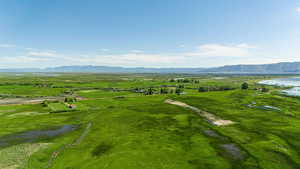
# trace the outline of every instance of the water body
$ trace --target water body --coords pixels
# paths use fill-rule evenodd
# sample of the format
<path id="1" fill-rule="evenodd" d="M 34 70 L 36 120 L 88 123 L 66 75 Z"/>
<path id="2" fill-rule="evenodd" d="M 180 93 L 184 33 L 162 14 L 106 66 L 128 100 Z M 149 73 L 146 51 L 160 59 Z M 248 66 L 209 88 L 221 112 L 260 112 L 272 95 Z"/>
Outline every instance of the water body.
<path id="1" fill-rule="evenodd" d="M 72 131 L 76 129 L 76 126 L 74 125 L 66 125 L 52 129 L 44 130 L 37 130 L 29 131 L 18 133 L 13 134 L 0 137 L 0 148 L 3 147 L 5 147 L 17 144 L 33 142 L 37 141 L 41 139 L 48 139 L 67 133 Z"/>
<path id="2" fill-rule="evenodd" d="M 281 92 L 287 95 L 294 96 L 300 96 L 300 77 L 296 77 L 294 78 L 285 78 L 269 80 L 264 80 L 259 82 L 259 84 L 272 85 L 284 87 L 292 87 L 292 88 L 284 90 Z"/>

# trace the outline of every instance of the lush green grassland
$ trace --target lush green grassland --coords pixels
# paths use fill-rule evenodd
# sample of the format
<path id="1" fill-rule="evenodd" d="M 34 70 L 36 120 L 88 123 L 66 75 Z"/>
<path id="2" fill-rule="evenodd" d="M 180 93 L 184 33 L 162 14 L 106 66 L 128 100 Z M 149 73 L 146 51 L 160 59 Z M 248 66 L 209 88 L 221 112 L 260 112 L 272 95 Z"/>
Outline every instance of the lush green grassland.
<path id="1" fill-rule="evenodd" d="M 41 96 L 78 97 L 77 102 L 71 103 L 77 106 L 72 110 L 61 100 L 45 104 L 7 105 L 0 105 L 0 168 L 8 169 L 15 168 L 38 169 L 50 168 L 55 169 L 228 169 L 232 168 L 255 169 L 290 169 L 300 168 L 300 99 L 279 95 L 279 88 L 267 87 L 270 92 L 262 92 L 256 89 L 263 87 L 255 83 L 260 80 L 279 76 L 229 76 L 197 75 L 168 75 L 146 74 L 58 74 L 54 75 L 27 74 L 20 76 L 5 74 L 0 77 L 0 95 L 7 99 L 23 96 L 27 98 Z M 227 126 L 216 126 L 212 125 L 192 111 L 181 107 L 164 103 L 166 99 L 178 100 L 211 113 L 223 119 L 232 120 L 235 124 Z M 19 137 L 8 144 L 4 144 L 7 138 L 14 138 L 30 131 L 39 131 L 52 130 L 65 125 L 75 125 L 76 129 L 62 134 L 25 141 Z M 173 88 L 182 84 L 184 94 L 159 94 L 160 88 L 168 87 Z M 234 90 L 198 92 L 198 87 L 219 87 L 228 86 Z M 157 91 L 152 95 L 146 95 L 135 90 L 137 88 L 145 90 L 152 88 Z M 186 83 L 169 80 L 182 77 L 192 80 Z M 251 85 L 248 90 L 241 90 L 240 86 L 243 82 L 247 82 Z M 259 106 L 273 106 L 281 110 L 263 109 Z M 256 106 L 250 106 L 254 101 Z"/>

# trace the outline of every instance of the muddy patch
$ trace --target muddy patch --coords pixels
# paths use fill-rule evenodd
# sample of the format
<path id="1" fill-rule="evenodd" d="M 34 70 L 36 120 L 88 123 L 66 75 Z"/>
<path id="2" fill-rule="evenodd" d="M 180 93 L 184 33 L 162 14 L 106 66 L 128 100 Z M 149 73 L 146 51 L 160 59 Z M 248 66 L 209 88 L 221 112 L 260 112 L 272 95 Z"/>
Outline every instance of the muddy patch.
<path id="1" fill-rule="evenodd" d="M 225 151 L 224 153 L 231 158 L 235 160 L 243 160 L 245 157 L 245 155 L 236 144 L 232 143 L 228 143 L 230 144 L 221 144 L 220 147 L 222 149 Z"/>
<path id="2" fill-rule="evenodd" d="M 221 135 L 210 129 L 206 129 L 202 131 L 205 135 L 213 139 L 213 141 L 216 145 L 215 148 L 223 157 L 228 159 L 240 161 L 244 160 L 247 156 L 247 153 L 240 149 L 241 148 L 231 141 L 228 137 Z"/>
<path id="3" fill-rule="evenodd" d="M 75 125 L 64 125 L 64 126 L 52 129 L 44 130 L 38 130 L 30 131 L 19 133 L 8 135 L 0 137 L 0 148 L 3 147 L 7 147 L 13 145 L 24 143 L 28 143 L 38 141 L 42 139 L 48 139 L 67 133 L 73 131 L 77 128 Z"/>
<path id="4" fill-rule="evenodd" d="M 274 106 L 266 105 L 257 105 L 256 102 L 252 102 L 249 104 L 244 105 L 250 108 L 254 108 L 264 110 L 275 111 L 279 112 L 282 110 L 279 108 Z"/>
<path id="5" fill-rule="evenodd" d="M 205 135 L 210 136 L 208 137 L 220 138 L 221 136 L 217 134 L 217 133 L 212 130 L 206 129 L 208 130 L 205 130 L 203 131 Z"/>

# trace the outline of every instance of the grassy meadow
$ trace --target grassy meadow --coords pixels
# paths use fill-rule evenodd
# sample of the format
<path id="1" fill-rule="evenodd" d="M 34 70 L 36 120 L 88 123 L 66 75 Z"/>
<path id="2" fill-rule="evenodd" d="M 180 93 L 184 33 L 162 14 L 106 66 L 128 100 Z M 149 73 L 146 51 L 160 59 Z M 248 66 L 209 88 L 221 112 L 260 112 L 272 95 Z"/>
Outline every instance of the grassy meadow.
<path id="1" fill-rule="evenodd" d="M 281 88 L 273 86 L 263 86 L 256 83 L 261 80 L 276 78 L 281 76 L 227 75 L 132 74 L 42 74 L 29 73 L 18 75 L 8 73 L 0 75 L 0 169 L 7 169 L 295 169 L 300 168 L 300 97 L 290 97 L 280 94 Z M 164 103 L 168 99 L 179 101 L 198 108 L 225 120 L 232 120 L 234 124 L 223 126 L 213 125 L 190 109 Z M 244 81 L 250 86 L 246 89 L 240 89 Z M 24 104 L 21 99 L 28 101 L 32 99 L 40 99 Z M 12 100 L 7 104 L 4 100 Z"/>

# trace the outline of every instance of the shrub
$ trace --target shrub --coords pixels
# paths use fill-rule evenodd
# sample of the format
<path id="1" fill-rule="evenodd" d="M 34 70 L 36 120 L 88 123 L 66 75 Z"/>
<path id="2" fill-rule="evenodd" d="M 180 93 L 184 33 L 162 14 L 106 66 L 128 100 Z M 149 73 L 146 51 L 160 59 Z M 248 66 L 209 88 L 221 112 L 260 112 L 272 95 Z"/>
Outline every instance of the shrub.
<path id="1" fill-rule="evenodd" d="M 64 102 L 69 102 L 67 103 L 72 102 L 76 102 L 78 100 L 76 98 L 72 97 L 65 97 Z"/>
<path id="2" fill-rule="evenodd" d="M 199 87 L 198 91 L 201 92 L 207 92 L 209 90 L 207 88 L 203 87 Z"/>
<path id="3" fill-rule="evenodd" d="M 102 155 L 108 152 L 112 147 L 112 145 L 106 143 L 102 143 L 100 144 L 94 148 L 93 152 L 92 150 L 92 155 L 94 156 L 98 156 L 97 157 Z"/>
<path id="4" fill-rule="evenodd" d="M 241 89 L 245 90 L 249 88 L 249 87 L 248 83 L 244 82 L 241 86 Z"/>
<path id="5" fill-rule="evenodd" d="M 260 90 L 263 92 L 268 92 L 269 90 L 269 89 L 264 87 Z"/>

